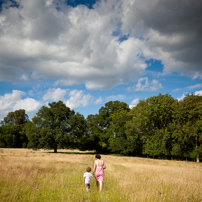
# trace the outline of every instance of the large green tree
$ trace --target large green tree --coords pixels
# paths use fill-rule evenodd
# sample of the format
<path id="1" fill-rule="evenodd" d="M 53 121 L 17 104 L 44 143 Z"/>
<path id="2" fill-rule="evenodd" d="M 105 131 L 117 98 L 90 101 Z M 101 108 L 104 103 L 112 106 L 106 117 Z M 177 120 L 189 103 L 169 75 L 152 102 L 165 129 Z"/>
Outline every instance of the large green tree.
<path id="1" fill-rule="evenodd" d="M 35 127 L 31 129 L 35 130 L 39 130 L 40 132 L 40 145 L 46 148 L 53 148 L 55 153 L 56 153 L 59 146 L 64 147 L 64 143 L 67 143 L 71 138 L 71 126 L 70 122 L 71 116 L 72 116 L 76 113 L 75 112 L 65 105 L 62 101 L 57 101 L 59 102 L 53 102 L 48 104 L 48 106 L 42 106 L 33 118 L 32 121 Z M 33 138 L 33 136 L 30 137 Z M 32 141 L 32 139 L 29 140 Z"/>
<path id="2" fill-rule="evenodd" d="M 154 157 L 164 158 L 170 157 L 171 153 L 171 134 L 168 129 L 173 120 L 173 115 L 175 112 L 175 106 L 177 101 L 175 100 L 168 94 L 164 95 L 160 94 L 158 96 L 154 96 L 146 99 L 139 102 L 138 105 L 131 110 L 132 119 L 128 122 L 126 128 L 128 136 L 133 136 L 137 141 L 142 140 L 142 153 L 146 155 Z"/>

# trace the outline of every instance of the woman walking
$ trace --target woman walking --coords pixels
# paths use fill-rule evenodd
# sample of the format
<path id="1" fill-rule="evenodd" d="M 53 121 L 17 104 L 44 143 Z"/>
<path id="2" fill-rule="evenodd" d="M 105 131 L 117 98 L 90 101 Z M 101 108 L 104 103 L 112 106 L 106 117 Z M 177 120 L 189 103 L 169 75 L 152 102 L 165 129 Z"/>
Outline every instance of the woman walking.
<path id="1" fill-rule="evenodd" d="M 106 165 L 102 159 L 101 161 L 101 156 L 98 154 L 96 154 L 95 159 L 93 173 L 95 177 L 96 181 L 96 184 L 97 188 L 99 191 L 100 193 L 102 190 L 103 183 L 104 177 L 104 169 L 106 169 Z"/>

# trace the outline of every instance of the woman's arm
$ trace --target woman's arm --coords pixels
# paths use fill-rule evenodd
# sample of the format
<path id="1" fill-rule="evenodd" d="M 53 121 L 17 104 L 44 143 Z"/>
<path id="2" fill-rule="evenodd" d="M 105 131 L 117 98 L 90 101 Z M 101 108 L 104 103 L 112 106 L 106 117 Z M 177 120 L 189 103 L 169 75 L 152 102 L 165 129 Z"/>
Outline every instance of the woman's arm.
<path id="1" fill-rule="evenodd" d="M 94 161 L 94 165 L 93 174 L 94 175 L 96 168 L 96 163 Z"/>
<path id="2" fill-rule="evenodd" d="M 106 165 L 104 161 L 103 165 L 103 169 L 106 169 Z"/>

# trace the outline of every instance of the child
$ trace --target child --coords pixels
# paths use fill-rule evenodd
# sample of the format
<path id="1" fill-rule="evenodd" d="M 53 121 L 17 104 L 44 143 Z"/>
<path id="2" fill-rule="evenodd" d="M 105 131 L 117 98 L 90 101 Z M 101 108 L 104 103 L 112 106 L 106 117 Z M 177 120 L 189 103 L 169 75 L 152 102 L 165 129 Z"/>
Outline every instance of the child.
<path id="1" fill-rule="evenodd" d="M 86 189 L 87 193 L 88 192 L 90 188 L 91 178 L 93 175 L 89 172 L 91 172 L 91 168 L 89 167 L 85 170 L 88 172 L 85 172 L 83 176 Z"/>

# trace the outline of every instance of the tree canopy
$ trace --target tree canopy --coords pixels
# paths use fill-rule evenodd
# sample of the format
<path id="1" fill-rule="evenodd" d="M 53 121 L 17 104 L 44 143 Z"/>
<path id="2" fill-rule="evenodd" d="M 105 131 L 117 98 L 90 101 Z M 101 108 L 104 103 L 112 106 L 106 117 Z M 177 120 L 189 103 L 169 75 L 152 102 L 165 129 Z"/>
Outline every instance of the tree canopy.
<path id="1" fill-rule="evenodd" d="M 7 116 L 1 121 L 0 134 L 0 147 L 16 148 L 27 147 L 28 140 L 26 135 L 24 131 L 24 125 L 29 121 L 28 116 L 23 109 L 19 109 L 21 110 L 17 110 L 14 112 L 9 112 Z"/>
<path id="2" fill-rule="evenodd" d="M 139 102 L 136 106 L 131 109 L 126 103 L 118 101 L 110 101 L 100 108 L 99 113 L 94 115 L 90 115 L 86 118 L 81 114 L 72 110 L 61 101 L 49 103 L 47 106 L 42 106 L 30 122 L 25 110 L 17 110 L 14 112 L 9 112 L 7 116 L 1 121 L 0 130 L 0 147 L 16 147 L 41 148 L 52 148 L 56 153 L 58 148 L 68 148 L 84 150 L 94 150 L 99 153 L 103 153 L 107 154 L 112 153 L 123 155 L 127 155 L 147 157 L 173 159 L 184 159 L 200 161 L 202 156 L 202 96 L 192 94 L 187 96 L 182 100 L 176 100 L 168 94 L 164 95 L 160 94 L 157 96 L 153 96 Z"/>
<path id="3" fill-rule="evenodd" d="M 69 135 L 71 128 L 70 121 L 71 115 L 72 117 L 75 113 L 75 112 L 65 105 L 62 101 L 58 101 L 58 102 L 49 103 L 48 106 L 42 106 L 33 118 L 32 121 L 35 127 L 36 128 L 31 128 L 40 131 L 40 136 L 39 141 L 40 139 L 40 145 L 46 148 L 53 148 L 55 153 L 57 150 L 58 146 L 63 145 L 63 142 L 65 142 L 69 140 Z M 32 138 L 29 140 L 32 141 Z"/>

